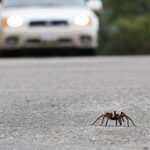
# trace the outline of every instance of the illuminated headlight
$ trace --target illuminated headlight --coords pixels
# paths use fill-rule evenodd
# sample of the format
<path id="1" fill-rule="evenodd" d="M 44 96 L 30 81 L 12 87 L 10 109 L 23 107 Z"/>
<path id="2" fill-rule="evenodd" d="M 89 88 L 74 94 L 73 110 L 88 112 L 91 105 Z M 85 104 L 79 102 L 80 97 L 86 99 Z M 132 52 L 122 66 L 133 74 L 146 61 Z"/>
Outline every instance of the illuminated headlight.
<path id="1" fill-rule="evenodd" d="M 78 26 L 84 26 L 82 27 L 87 26 L 92 24 L 92 18 L 90 16 L 83 14 L 79 14 L 81 15 L 77 15 L 74 19 L 74 23 Z"/>
<path id="2" fill-rule="evenodd" d="M 10 16 L 10 17 L 3 19 L 2 23 L 4 27 L 10 27 L 14 28 L 21 27 L 23 24 L 24 23 L 22 18 L 18 16 Z"/>

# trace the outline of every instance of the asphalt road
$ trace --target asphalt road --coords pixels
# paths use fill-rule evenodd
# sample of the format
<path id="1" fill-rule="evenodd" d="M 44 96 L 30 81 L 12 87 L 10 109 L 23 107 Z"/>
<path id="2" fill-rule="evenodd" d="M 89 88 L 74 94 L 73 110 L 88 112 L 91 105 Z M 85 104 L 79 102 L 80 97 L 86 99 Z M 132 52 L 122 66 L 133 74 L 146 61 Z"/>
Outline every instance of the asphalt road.
<path id="1" fill-rule="evenodd" d="M 121 57 L 65 58 L 26 58 L 0 59 L 0 150 L 83 150 L 81 149 L 90 150 L 150 150 L 150 66 L 150 57 L 143 56 L 139 57 Z M 113 110 L 123 111 L 133 119 L 137 127 L 132 127 L 134 126 L 127 127 L 126 122 L 121 126 L 115 127 L 115 121 L 108 121 L 108 127 L 99 127 L 100 121 L 94 126 L 89 126 L 99 115 L 108 111 L 115 111 Z"/>

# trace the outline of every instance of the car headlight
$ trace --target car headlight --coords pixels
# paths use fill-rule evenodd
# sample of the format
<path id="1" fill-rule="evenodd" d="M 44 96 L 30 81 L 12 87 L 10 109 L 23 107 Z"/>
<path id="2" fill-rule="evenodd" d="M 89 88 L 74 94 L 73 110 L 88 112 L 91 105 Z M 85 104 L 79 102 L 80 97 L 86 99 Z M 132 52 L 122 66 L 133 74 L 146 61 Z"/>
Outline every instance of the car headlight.
<path id="1" fill-rule="evenodd" d="M 83 26 L 84 27 L 92 24 L 92 17 L 89 16 L 85 14 L 81 14 L 76 16 L 75 15 L 74 21 L 75 25 L 79 26 Z"/>
<path id="2" fill-rule="evenodd" d="M 10 27 L 14 28 L 21 27 L 22 26 L 24 22 L 22 18 L 18 16 L 10 16 L 10 17 L 3 19 L 2 23 L 4 27 Z"/>

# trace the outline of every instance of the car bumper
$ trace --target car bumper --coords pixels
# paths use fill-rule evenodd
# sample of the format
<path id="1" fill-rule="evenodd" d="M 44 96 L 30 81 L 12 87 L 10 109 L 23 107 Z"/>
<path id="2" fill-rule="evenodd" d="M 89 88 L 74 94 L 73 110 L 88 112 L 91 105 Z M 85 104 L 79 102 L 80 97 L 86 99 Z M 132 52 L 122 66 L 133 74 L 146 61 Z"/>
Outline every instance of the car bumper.
<path id="1" fill-rule="evenodd" d="M 91 48 L 96 49 L 98 45 L 98 40 L 97 42 L 98 36 L 98 29 L 92 27 L 90 28 L 82 28 L 76 27 L 78 28 L 47 28 L 37 28 L 31 29 L 33 28 L 27 29 L 28 28 L 20 29 L 4 29 L 1 31 L 0 42 L 0 48 L 3 49 L 12 49 L 31 48 L 35 48 L 46 47 L 44 48 L 54 47 L 58 48 L 65 47 L 84 48 Z"/>

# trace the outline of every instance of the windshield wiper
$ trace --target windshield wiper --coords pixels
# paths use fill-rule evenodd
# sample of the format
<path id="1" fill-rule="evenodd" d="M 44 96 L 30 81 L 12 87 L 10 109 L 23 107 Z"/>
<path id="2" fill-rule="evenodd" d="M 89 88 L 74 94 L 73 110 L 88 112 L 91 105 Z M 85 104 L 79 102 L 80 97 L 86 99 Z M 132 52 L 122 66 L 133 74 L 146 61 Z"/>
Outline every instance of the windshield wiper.
<path id="1" fill-rule="evenodd" d="M 19 4 L 21 5 L 9 5 L 3 6 L 7 8 L 12 7 L 27 7 L 31 5 L 25 5 Z"/>
<path id="2" fill-rule="evenodd" d="M 62 6 L 58 4 L 18 4 L 16 5 L 9 5 L 3 6 L 7 8 L 10 7 L 49 7 L 58 6 Z"/>
<path id="3" fill-rule="evenodd" d="M 51 3 L 52 4 L 37 4 L 32 6 L 38 6 L 41 7 L 39 6 L 44 7 L 48 7 L 59 6 L 63 6 L 59 4 L 55 4 Z"/>

